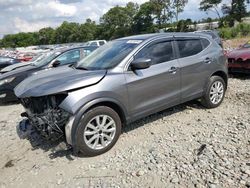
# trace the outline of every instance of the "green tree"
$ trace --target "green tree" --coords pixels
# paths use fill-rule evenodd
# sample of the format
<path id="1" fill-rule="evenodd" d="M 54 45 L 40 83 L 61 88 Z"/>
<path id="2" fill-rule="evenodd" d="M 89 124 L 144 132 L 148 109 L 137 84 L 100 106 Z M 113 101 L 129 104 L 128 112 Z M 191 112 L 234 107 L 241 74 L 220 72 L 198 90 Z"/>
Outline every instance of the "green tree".
<path id="1" fill-rule="evenodd" d="M 43 28 L 39 30 L 38 35 L 39 33 L 39 44 L 42 45 L 52 44 L 54 40 L 55 30 L 53 28 L 49 27 L 45 28 Z"/>
<path id="2" fill-rule="evenodd" d="M 170 2 L 172 9 L 172 11 L 171 11 L 176 20 L 177 23 L 179 20 L 179 14 L 184 11 L 184 9 L 186 5 L 188 2 L 188 0 L 173 0 Z"/>
<path id="3" fill-rule="evenodd" d="M 112 8 L 105 14 L 101 17 L 100 21 L 102 28 L 103 33 L 102 36 L 106 39 L 112 39 L 122 37 L 131 34 L 131 29 L 133 22 L 133 20 L 138 8 L 138 5 L 131 2 L 124 7 L 117 6 Z"/>
<path id="4" fill-rule="evenodd" d="M 139 10 L 137 13 L 134 18 L 134 23 L 132 27 L 132 30 L 134 34 L 149 33 L 153 32 L 155 31 L 154 24 L 153 7 L 154 6 L 152 2 L 146 2 L 141 5 Z"/>
<path id="5" fill-rule="evenodd" d="M 223 1 L 221 0 L 202 0 L 200 3 L 200 7 L 199 9 L 206 12 L 209 11 L 215 12 L 220 20 L 221 18 L 221 16 L 219 10 L 219 4 Z"/>
<path id="6" fill-rule="evenodd" d="M 165 23 L 167 18 L 166 13 L 167 3 L 170 1 L 168 0 L 150 0 L 152 11 L 153 16 L 154 14 L 154 19 L 156 19 L 156 23 L 158 24 L 159 28 L 161 28 L 162 24 Z"/>
<path id="7" fill-rule="evenodd" d="M 54 42 L 57 43 L 65 43 L 76 42 L 80 42 L 81 40 L 80 29 L 80 25 L 77 23 L 70 23 L 66 21 L 64 21 L 61 26 L 58 27 L 55 31 L 55 35 Z"/>
<path id="8" fill-rule="evenodd" d="M 97 36 L 96 37 L 97 30 L 97 26 L 95 22 L 90 19 L 87 19 L 85 23 L 80 25 L 80 26 L 79 30 L 80 29 L 79 33 L 80 35 L 80 39 L 79 37 L 80 41 L 78 42 L 85 42 L 90 40 L 94 40 Z"/>
<path id="9" fill-rule="evenodd" d="M 177 24 L 177 26 L 176 31 L 179 32 L 189 32 L 194 30 L 192 29 L 190 29 L 190 25 L 194 24 L 193 23 L 191 19 L 188 19 L 184 20 L 180 20 Z"/>
<path id="10" fill-rule="evenodd" d="M 246 12 L 246 7 L 245 0 L 232 0 L 231 7 L 231 12 L 230 10 L 229 14 L 233 19 L 239 21 L 237 22 L 241 22 L 243 17 L 246 15 L 247 11 Z"/>
<path id="11" fill-rule="evenodd" d="M 39 44 L 38 35 L 39 37 L 38 33 L 34 32 L 35 33 L 24 33 L 22 32 L 17 34 L 11 35 L 5 35 L 2 40 L 2 46 L 5 47 L 14 47 L 12 48 L 19 47 L 24 47 L 28 46 L 35 45 Z"/>
<path id="12" fill-rule="evenodd" d="M 234 24 L 235 21 L 242 22 L 242 18 L 246 16 L 247 14 L 246 4 L 250 3 L 249 2 L 249 0 L 232 0 L 230 5 L 224 4 L 223 3 L 222 10 L 223 14 L 226 15 L 223 20 L 225 22 L 231 27 L 235 25 Z"/>

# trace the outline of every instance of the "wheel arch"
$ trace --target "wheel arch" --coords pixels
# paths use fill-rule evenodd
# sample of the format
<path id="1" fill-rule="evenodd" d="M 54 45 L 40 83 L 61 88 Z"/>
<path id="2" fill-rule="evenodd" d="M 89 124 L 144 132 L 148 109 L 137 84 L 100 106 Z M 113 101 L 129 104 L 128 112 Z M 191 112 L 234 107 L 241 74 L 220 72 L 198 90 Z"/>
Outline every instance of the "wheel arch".
<path id="1" fill-rule="evenodd" d="M 226 73 L 223 71 L 217 71 L 213 73 L 210 77 L 214 76 L 218 76 L 222 78 L 224 81 L 226 85 L 226 89 L 228 85 L 228 77 L 227 73 Z"/>
<path id="2" fill-rule="evenodd" d="M 111 108 L 116 111 L 121 119 L 122 123 L 122 125 L 125 125 L 127 121 L 127 111 L 125 107 L 118 101 L 114 99 L 110 98 L 98 98 L 87 103 L 80 108 L 77 112 L 74 117 L 74 120 L 72 124 L 70 134 L 71 139 L 70 139 L 72 143 L 69 143 L 73 146 L 75 146 L 76 140 L 74 136 L 76 133 L 78 125 L 78 123 L 81 119 L 84 114 L 85 113 L 90 110 L 98 106 L 106 106 Z M 76 152 L 78 152 L 77 149 L 76 147 Z M 70 136 L 69 135 L 65 135 L 68 136 Z"/>
<path id="3" fill-rule="evenodd" d="M 126 122 L 126 116 L 124 111 L 122 107 L 117 103 L 113 101 L 105 100 L 106 101 L 101 101 L 96 103 L 92 105 L 83 112 L 85 113 L 94 108 L 100 106 L 106 106 L 112 109 L 117 112 L 120 118 L 122 123 Z"/>

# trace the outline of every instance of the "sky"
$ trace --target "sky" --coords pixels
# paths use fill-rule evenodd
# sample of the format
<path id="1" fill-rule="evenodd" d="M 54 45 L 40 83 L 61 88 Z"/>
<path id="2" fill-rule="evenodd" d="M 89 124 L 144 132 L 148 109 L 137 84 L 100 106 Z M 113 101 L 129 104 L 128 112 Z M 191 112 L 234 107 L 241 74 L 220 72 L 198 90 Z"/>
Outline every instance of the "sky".
<path id="1" fill-rule="evenodd" d="M 0 0 L 0 39 L 6 34 L 11 34 L 21 32 L 30 32 L 37 31 L 42 28 L 47 27 L 52 27 L 54 28 L 60 25 L 63 21 L 76 22 L 82 23 L 88 18 L 98 22 L 100 17 L 108 11 L 112 7 L 117 5 L 122 6 L 126 5 L 130 0 L 38 0 Z M 199 7 L 200 0 L 189 0 L 185 8 L 184 12 L 180 14 L 180 19 L 190 18 L 193 20 L 199 20 L 203 18 L 210 17 L 214 18 L 217 15 L 212 12 L 207 12 L 209 13 L 202 12 L 198 9 Z M 134 2 L 141 4 L 148 0 L 131 0 Z"/>

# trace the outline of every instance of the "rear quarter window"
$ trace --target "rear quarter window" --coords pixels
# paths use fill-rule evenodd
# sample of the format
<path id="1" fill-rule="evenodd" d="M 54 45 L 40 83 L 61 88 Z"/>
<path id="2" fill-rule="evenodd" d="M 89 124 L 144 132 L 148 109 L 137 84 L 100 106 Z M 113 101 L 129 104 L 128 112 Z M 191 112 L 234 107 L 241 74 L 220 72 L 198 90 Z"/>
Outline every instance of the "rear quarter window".
<path id="1" fill-rule="evenodd" d="M 203 49 L 202 44 L 200 39 L 186 39 L 182 40 L 177 40 L 177 44 L 179 49 L 180 57 L 182 58 L 191 56 L 195 55 L 199 53 L 204 50 Z"/>
<path id="2" fill-rule="evenodd" d="M 202 38 L 201 41 L 204 49 L 208 47 L 210 45 L 210 41 L 204 38 Z"/>

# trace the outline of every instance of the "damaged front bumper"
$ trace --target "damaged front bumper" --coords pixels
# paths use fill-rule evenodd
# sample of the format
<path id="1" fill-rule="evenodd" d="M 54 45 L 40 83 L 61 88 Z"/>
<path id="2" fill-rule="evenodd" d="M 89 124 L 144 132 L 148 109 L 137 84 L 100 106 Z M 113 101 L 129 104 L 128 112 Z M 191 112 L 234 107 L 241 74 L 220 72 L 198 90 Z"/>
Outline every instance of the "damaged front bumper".
<path id="1" fill-rule="evenodd" d="M 27 98 L 21 99 L 21 103 L 24 107 L 27 112 L 21 114 L 28 119 L 19 124 L 19 129 L 23 132 L 25 131 L 25 127 L 29 127 L 29 124 L 38 131 L 41 135 L 47 139 L 52 140 L 57 140 L 63 137 L 65 137 L 68 144 L 72 144 L 71 133 L 71 129 L 74 119 L 73 115 L 63 109 L 59 108 L 60 103 L 68 96 L 66 95 L 56 95 L 52 96 L 39 97 L 31 98 Z"/>

